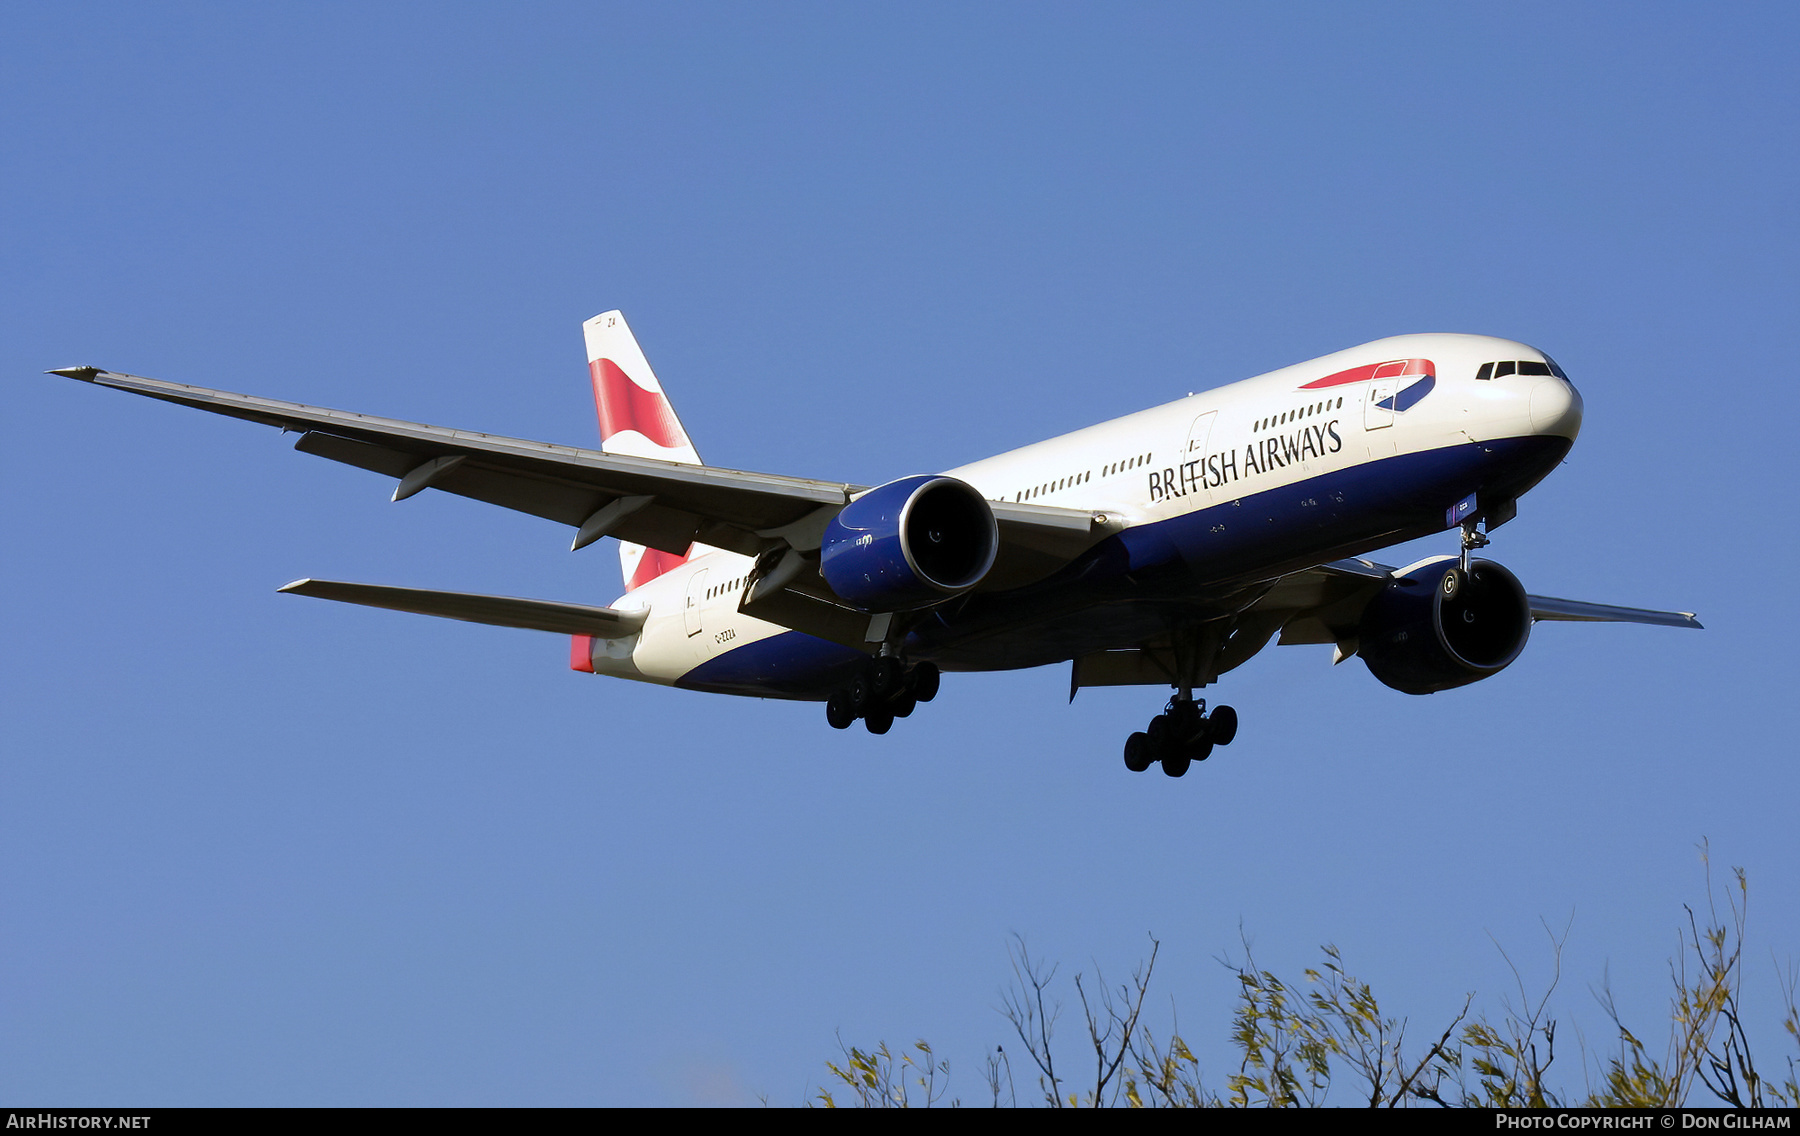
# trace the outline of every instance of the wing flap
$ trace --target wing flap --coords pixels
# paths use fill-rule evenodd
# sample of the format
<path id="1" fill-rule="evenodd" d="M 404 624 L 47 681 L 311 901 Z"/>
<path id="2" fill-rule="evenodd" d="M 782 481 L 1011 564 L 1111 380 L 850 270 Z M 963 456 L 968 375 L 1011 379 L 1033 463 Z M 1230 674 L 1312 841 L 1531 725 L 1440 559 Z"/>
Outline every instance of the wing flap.
<path id="1" fill-rule="evenodd" d="M 626 638 L 642 628 L 645 613 L 553 601 L 308 579 L 301 579 L 281 587 L 279 592 L 476 623 L 606 639 Z"/>

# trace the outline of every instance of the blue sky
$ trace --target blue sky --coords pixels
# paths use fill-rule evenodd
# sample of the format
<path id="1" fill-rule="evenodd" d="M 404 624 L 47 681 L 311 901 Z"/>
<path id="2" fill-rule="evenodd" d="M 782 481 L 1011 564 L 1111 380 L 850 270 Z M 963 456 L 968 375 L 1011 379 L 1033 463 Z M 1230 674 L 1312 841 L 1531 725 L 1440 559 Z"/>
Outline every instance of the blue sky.
<path id="1" fill-rule="evenodd" d="M 836 1042 L 932 1038 L 965 1099 L 977 1098 L 1013 932 L 1069 971 L 1125 972 L 1160 937 L 1159 985 L 1206 1064 L 1223 1077 L 1231 985 L 1216 959 L 1250 935 L 1262 964 L 1295 973 L 1327 940 L 1413 1022 L 1445 1022 L 1469 991 L 1493 1014 L 1513 981 L 1496 941 L 1536 980 L 1550 969 L 1541 921 L 1571 925 L 1556 1006 L 1599 1049 L 1609 1037 L 1589 987 L 1609 973 L 1627 1014 L 1656 1037 L 1681 905 L 1704 894 L 1695 843 L 1750 871 L 1753 1025 L 1778 1047 L 1773 963 L 1800 950 L 1800 841 L 1795 837 L 1793 423 L 1785 376 L 1796 317 L 1796 15 L 1772 5 L 1097 5 L 269 6 L 92 4 L 9 8 L 0 18 L 0 461 L 1 793 L 0 1100 L 37 1104 L 662 1104 L 804 1100 Z M 1465 690 L 1410 699 L 1321 648 L 1268 649 L 1218 689 L 1245 719 L 1238 742 L 1181 781 L 1125 773 L 1117 749 L 1163 699 L 1155 690 L 1091 690 L 1066 707 L 1066 668 L 965 677 L 885 738 L 829 731 L 817 707 L 701 696 L 574 675 L 562 639 L 281 597 L 273 589 L 301 575 L 605 602 L 619 591 L 609 546 L 571 555 L 561 527 L 437 493 L 392 506 L 382 478 L 293 453 L 276 432 L 39 375 L 73 363 L 572 445 L 595 441 L 578 323 L 623 308 L 707 461 L 865 483 L 941 468 L 1380 336 L 1456 330 L 1517 337 L 1553 353 L 1584 392 L 1587 425 L 1565 466 L 1526 498 L 1491 550 L 1536 593 L 1699 611 L 1708 631 L 1545 625 L 1509 671 Z"/>

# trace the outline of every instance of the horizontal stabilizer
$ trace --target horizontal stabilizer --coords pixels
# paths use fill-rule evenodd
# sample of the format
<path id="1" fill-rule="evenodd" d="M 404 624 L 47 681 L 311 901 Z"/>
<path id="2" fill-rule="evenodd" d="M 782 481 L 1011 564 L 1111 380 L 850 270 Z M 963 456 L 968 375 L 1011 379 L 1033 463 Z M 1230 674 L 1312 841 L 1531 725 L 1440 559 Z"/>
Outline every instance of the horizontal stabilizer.
<path id="1" fill-rule="evenodd" d="M 1614 606 L 1533 595 L 1528 597 L 1534 621 L 1622 622 L 1703 629 L 1695 614 L 1687 612 L 1670 612 Z"/>
<path id="2" fill-rule="evenodd" d="M 300 579 L 278 589 L 282 592 L 362 605 L 492 625 L 606 639 L 624 638 L 636 633 L 643 625 L 646 613 L 552 601 L 308 579 Z"/>

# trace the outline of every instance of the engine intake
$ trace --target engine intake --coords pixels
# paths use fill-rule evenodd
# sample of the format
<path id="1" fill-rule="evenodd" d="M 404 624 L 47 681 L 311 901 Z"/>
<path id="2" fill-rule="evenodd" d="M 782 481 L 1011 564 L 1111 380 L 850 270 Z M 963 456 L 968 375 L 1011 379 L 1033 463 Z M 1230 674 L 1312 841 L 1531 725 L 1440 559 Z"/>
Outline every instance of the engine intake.
<path id="1" fill-rule="evenodd" d="M 1499 563 L 1475 559 L 1453 595 L 1447 595 L 1446 576 L 1458 566 L 1455 557 L 1427 562 L 1389 583 L 1367 607 L 1361 619 L 1359 653 L 1374 676 L 1386 686 L 1411 694 L 1426 694 L 1466 685 L 1499 672 L 1516 659 L 1527 641 L 1532 621 L 1529 598 L 1516 578 Z"/>
<path id="2" fill-rule="evenodd" d="M 899 611 L 925 607 L 970 590 L 983 579 L 993 564 L 998 550 L 998 528 L 988 502 L 972 487 L 954 478 L 921 474 L 876 487 L 849 504 L 827 525 L 821 548 L 820 571 L 837 596 L 866 611 Z"/>

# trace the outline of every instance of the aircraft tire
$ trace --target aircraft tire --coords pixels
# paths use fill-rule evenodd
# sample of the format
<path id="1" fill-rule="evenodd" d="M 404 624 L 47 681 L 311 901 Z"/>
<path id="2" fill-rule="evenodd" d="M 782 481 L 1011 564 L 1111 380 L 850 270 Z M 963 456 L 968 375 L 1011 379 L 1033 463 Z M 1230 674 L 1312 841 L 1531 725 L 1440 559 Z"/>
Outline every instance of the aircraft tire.
<path id="1" fill-rule="evenodd" d="M 938 692 L 940 684 L 940 672 L 936 665 L 928 661 L 917 664 L 910 673 L 909 680 L 910 692 L 917 701 L 923 703 L 932 701 Z"/>
<path id="2" fill-rule="evenodd" d="M 1172 753 L 1164 756 L 1161 763 L 1164 772 L 1168 777 L 1178 778 L 1184 776 L 1188 771 L 1192 759 L 1185 753 L 1176 754 Z"/>
<path id="3" fill-rule="evenodd" d="M 841 730 L 849 727 L 857 718 L 847 691 L 839 691 L 831 696 L 826 705 L 826 715 L 828 723 L 832 728 Z"/>
<path id="4" fill-rule="evenodd" d="M 1166 714 L 1159 714 L 1150 721 L 1146 733 L 1149 750 L 1155 760 L 1161 760 L 1163 756 L 1173 750 L 1172 724 Z"/>
<path id="5" fill-rule="evenodd" d="M 1238 728 L 1238 715 L 1234 708 L 1222 705 L 1215 708 L 1208 717 L 1209 731 L 1213 745 L 1228 745 L 1235 738 Z"/>
<path id="6" fill-rule="evenodd" d="M 1202 739 L 1189 743 L 1185 752 L 1187 757 L 1194 761 L 1205 761 L 1212 753 L 1215 744 L 1211 741 Z"/>
<path id="7" fill-rule="evenodd" d="M 873 659 L 869 666 L 869 675 L 874 696 L 879 699 L 889 699 L 904 688 L 906 674 L 900 660 L 886 656 Z"/>
<path id="8" fill-rule="evenodd" d="M 1439 590 L 1443 601 L 1448 602 L 1456 600 L 1461 594 L 1467 582 L 1465 573 L 1459 568 L 1453 567 L 1446 571 L 1440 582 Z"/>
<path id="9" fill-rule="evenodd" d="M 893 724 L 894 716 L 891 712 L 884 710 L 867 713 L 864 717 L 865 726 L 871 734 L 880 735 L 887 733 Z"/>
<path id="10" fill-rule="evenodd" d="M 1134 773 L 1146 772 L 1153 760 L 1147 735 L 1142 732 L 1134 732 L 1127 738 L 1124 748 L 1124 761 L 1128 770 Z"/>
<path id="11" fill-rule="evenodd" d="M 901 694 L 890 701 L 889 707 L 895 718 L 904 718 L 910 716 L 916 707 L 916 699 L 909 694 Z"/>
<path id="12" fill-rule="evenodd" d="M 847 690 L 848 697 L 853 714 L 860 717 L 867 714 L 876 702 L 870 674 L 866 669 L 853 676 Z"/>

